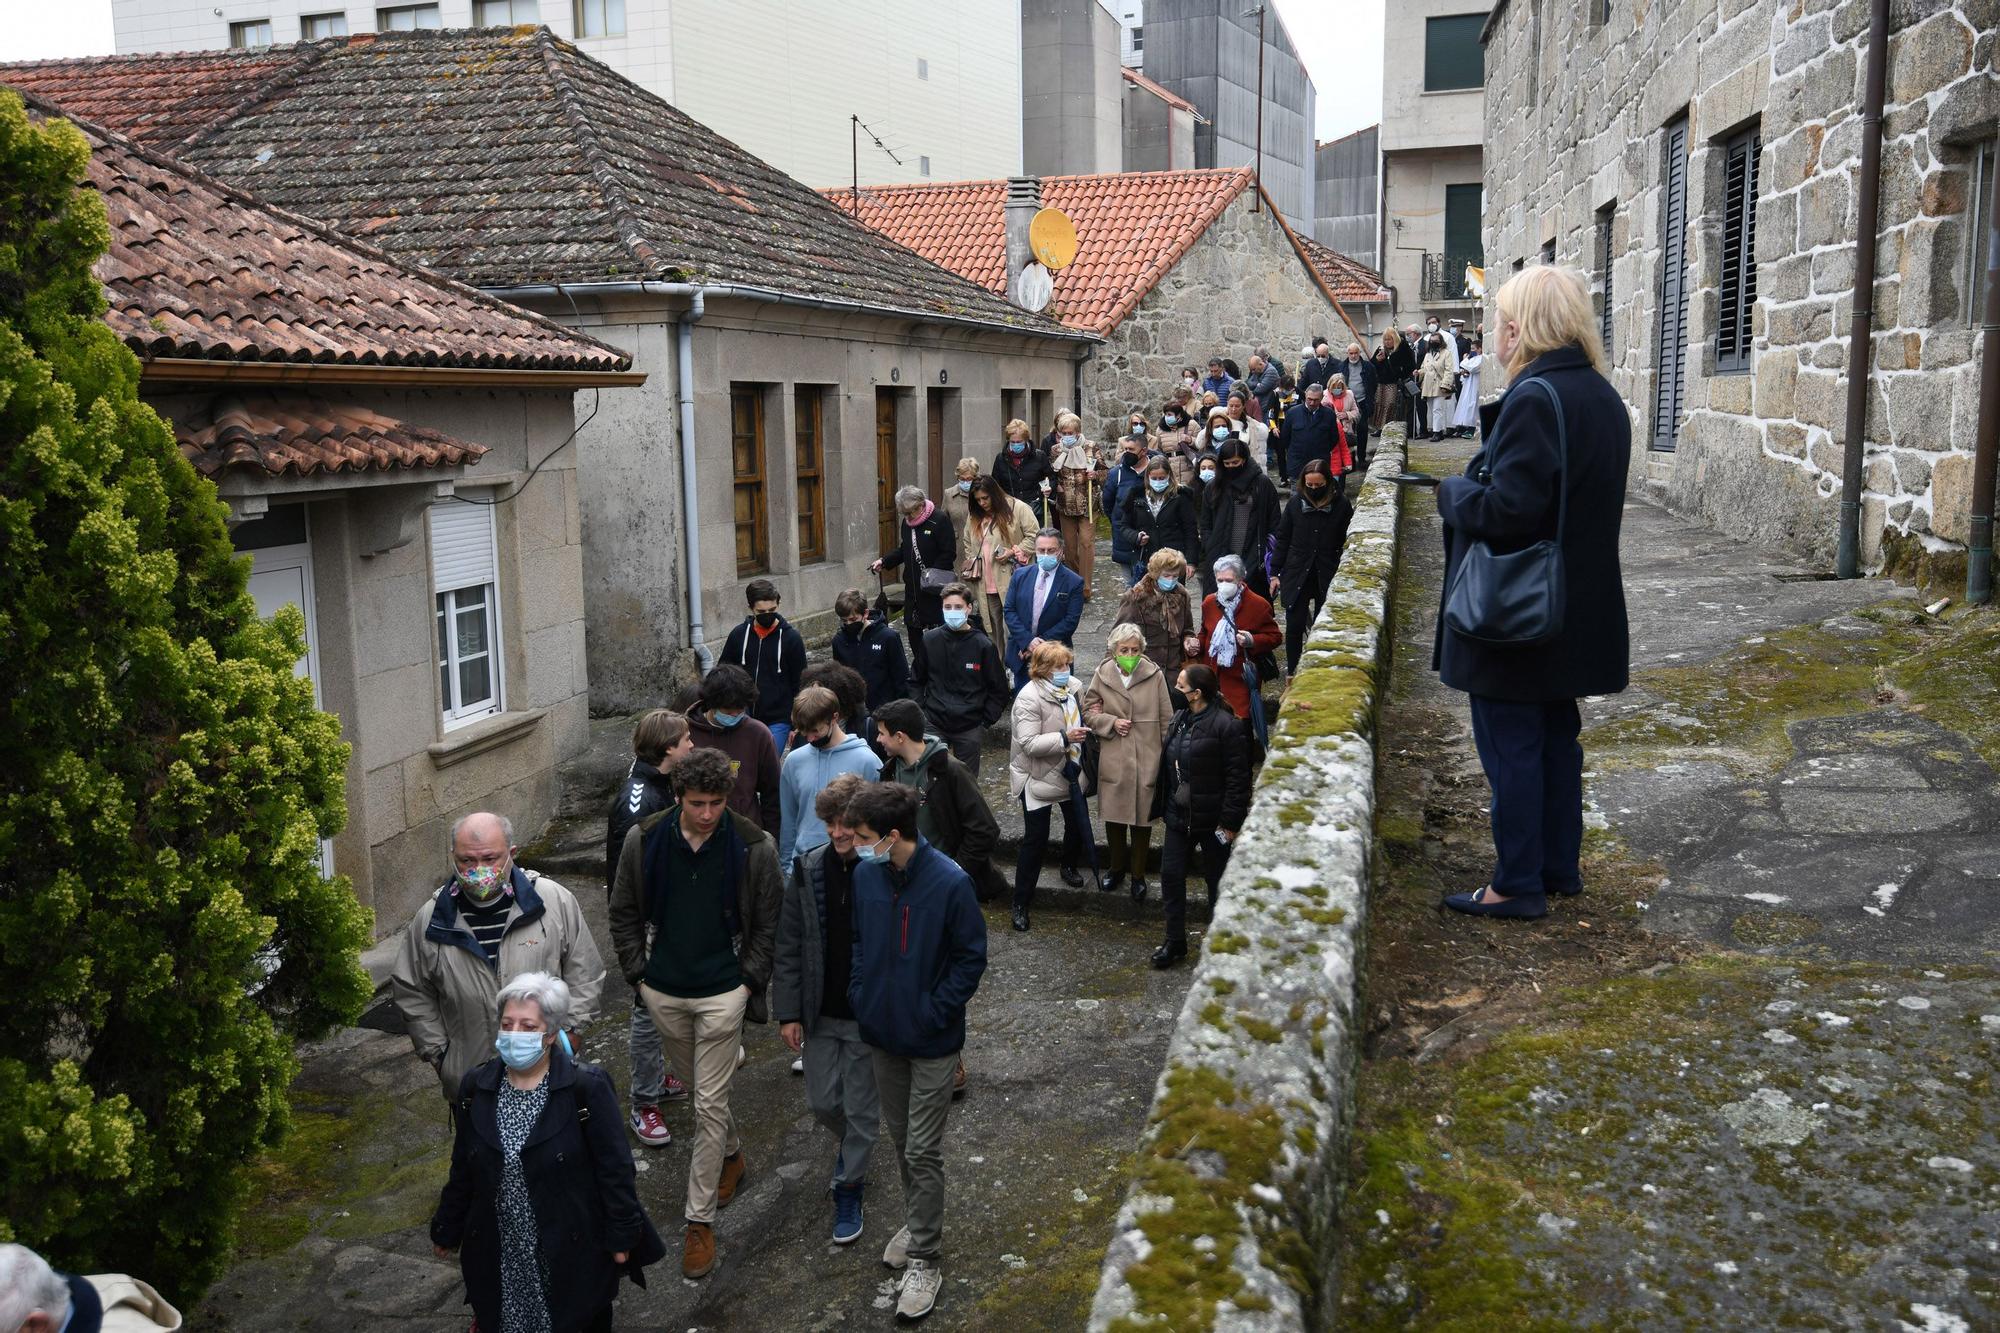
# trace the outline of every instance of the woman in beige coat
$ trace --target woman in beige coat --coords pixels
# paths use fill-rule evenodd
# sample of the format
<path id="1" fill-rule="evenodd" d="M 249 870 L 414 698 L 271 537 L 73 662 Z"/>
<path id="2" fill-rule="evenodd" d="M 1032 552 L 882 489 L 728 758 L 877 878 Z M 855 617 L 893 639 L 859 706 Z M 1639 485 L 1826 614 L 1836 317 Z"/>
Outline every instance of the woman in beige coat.
<path id="1" fill-rule="evenodd" d="M 975 479 L 969 495 L 966 529 L 959 544 L 959 576 L 974 592 L 973 607 L 980 616 L 983 627 L 1006 661 L 1007 644 L 1002 609 L 1014 569 L 1032 562 L 1033 542 L 1038 528 L 1033 511 L 1027 505 L 1009 495 L 994 477 L 981 475 Z"/>
<path id="2" fill-rule="evenodd" d="M 1015 880 L 1012 929 L 1024 932 L 1030 928 L 1029 913 L 1049 842 L 1053 811 L 1062 810 L 1065 824 L 1062 872 L 1065 882 L 1077 888 L 1084 882 L 1078 865 L 1086 853 L 1094 871 L 1098 860 L 1086 803 L 1079 787 L 1083 746 L 1089 731 L 1081 716 L 1082 683 L 1072 677 L 1073 656 L 1069 647 L 1055 640 L 1042 640 L 1029 656 L 1029 679 L 1016 696 L 1012 708 L 1009 771 L 1010 794 L 1023 805 L 1024 823 Z"/>
<path id="3" fill-rule="evenodd" d="M 981 472 L 980 460 L 966 456 L 957 463 L 953 485 L 947 489 L 939 503 L 953 525 L 959 552 L 966 552 L 969 509 L 969 496 Z"/>
<path id="4" fill-rule="evenodd" d="M 1097 790 L 1100 814 L 1105 824 L 1109 857 L 1098 887 L 1113 893 L 1129 878 L 1132 900 L 1142 901 L 1146 893 L 1153 804 L 1165 735 L 1174 715 L 1166 673 L 1145 655 L 1146 637 L 1138 625 L 1128 622 L 1115 625 L 1107 638 L 1107 655 L 1097 668 L 1083 701 L 1084 722 L 1099 739 Z"/>

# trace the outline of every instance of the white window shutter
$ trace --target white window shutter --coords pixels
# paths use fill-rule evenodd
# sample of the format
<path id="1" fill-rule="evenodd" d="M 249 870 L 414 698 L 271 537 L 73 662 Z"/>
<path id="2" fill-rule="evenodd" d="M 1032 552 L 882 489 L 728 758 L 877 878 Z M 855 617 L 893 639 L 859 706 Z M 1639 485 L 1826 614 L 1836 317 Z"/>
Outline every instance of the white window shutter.
<path id="1" fill-rule="evenodd" d="M 429 510 L 431 534 L 434 591 L 440 592 L 497 582 L 493 512 L 492 505 L 453 499 L 437 502 Z"/>

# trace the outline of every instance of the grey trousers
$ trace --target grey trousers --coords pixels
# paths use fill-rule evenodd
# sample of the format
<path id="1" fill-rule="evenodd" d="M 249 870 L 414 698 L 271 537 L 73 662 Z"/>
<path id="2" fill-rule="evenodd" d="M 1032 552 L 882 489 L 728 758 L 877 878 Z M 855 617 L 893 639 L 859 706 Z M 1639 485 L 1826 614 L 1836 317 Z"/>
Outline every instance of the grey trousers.
<path id="1" fill-rule="evenodd" d="M 945 1187 L 942 1142 L 959 1053 L 933 1058 L 901 1058 L 871 1047 L 875 1079 L 885 1125 L 899 1152 L 899 1166 L 905 1201 L 905 1223 L 911 1234 L 910 1257 L 936 1260 L 941 1250 Z"/>
<path id="2" fill-rule="evenodd" d="M 942 733 L 941 737 L 946 743 L 951 753 L 963 763 L 976 778 L 980 770 L 981 748 L 984 736 L 983 728 L 969 731 Z"/>
<path id="3" fill-rule="evenodd" d="M 870 1048 L 860 1038 L 858 1025 L 854 1020 L 820 1017 L 806 1040 L 803 1054 L 806 1101 L 817 1122 L 834 1135 L 839 1146 L 839 1167 L 833 1179 L 836 1185 L 864 1184 L 872 1150 L 879 1136 L 880 1108 Z"/>
<path id="4" fill-rule="evenodd" d="M 664 1050 L 658 1028 L 642 1001 L 635 998 L 630 1024 L 628 1040 L 631 1070 L 631 1102 L 634 1109 L 658 1105 L 665 1092 L 666 1063 Z"/>

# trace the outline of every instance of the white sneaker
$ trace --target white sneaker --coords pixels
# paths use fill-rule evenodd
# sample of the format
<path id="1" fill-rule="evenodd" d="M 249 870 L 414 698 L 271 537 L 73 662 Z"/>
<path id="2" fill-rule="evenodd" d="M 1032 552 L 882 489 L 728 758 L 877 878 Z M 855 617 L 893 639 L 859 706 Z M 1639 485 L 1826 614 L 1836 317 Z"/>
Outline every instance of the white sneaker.
<path id="1" fill-rule="evenodd" d="M 743 1046 L 739 1045 L 736 1061 L 736 1068 L 741 1068 L 747 1060 L 747 1052 Z"/>
<path id="2" fill-rule="evenodd" d="M 802 1075 L 804 1071 L 803 1055 L 800 1055 L 791 1062 L 790 1068 L 792 1073 Z"/>
<path id="3" fill-rule="evenodd" d="M 896 1310 L 898 1317 L 906 1319 L 919 1319 L 929 1314 L 933 1309 L 942 1284 L 942 1275 L 936 1261 L 912 1257 L 899 1284 L 900 1294 Z"/>
<path id="4" fill-rule="evenodd" d="M 902 1270 L 910 1263 L 909 1250 L 912 1238 L 908 1227 L 904 1226 L 891 1238 L 883 1253 L 882 1262 L 891 1269 Z"/>

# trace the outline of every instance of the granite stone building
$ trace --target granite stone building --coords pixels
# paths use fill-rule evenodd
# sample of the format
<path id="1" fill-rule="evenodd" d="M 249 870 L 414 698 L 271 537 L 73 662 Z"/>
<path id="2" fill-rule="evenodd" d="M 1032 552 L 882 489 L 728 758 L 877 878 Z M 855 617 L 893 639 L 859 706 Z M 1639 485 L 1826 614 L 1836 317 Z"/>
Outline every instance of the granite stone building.
<path id="1" fill-rule="evenodd" d="M 1557 261 L 1590 274 L 1614 379 L 1633 413 L 1633 484 L 1732 534 L 1827 562 L 1835 555 L 1849 376 L 1868 378 L 1859 552 L 1863 568 L 1881 567 L 1893 544 L 1949 557 L 1966 542 L 1978 390 L 1979 310 L 2000 98 L 1992 72 L 2000 4 L 1897 0 L 1890 5 L 1872 336 L 1865 365 L 1850 365 L 1870 5 L 1864 0 L 1711 0 L 1668 5 L 1616 0 L 1577 5 L 1502 0 L 1486 26 L 1486 248 L 1492 285 L 1526 263 Z"/>

